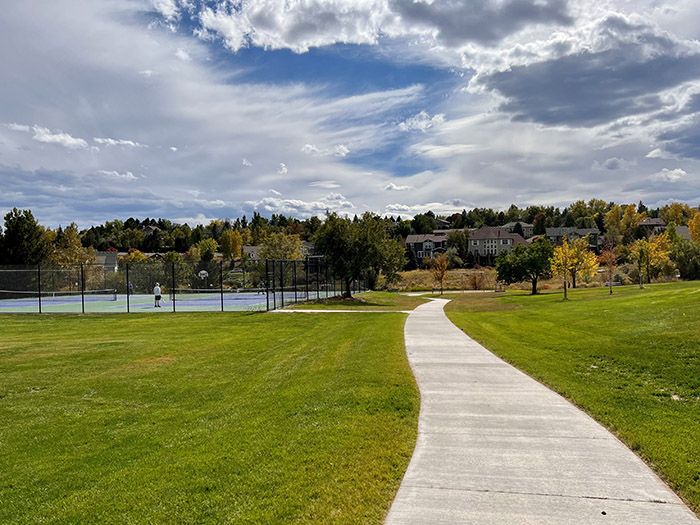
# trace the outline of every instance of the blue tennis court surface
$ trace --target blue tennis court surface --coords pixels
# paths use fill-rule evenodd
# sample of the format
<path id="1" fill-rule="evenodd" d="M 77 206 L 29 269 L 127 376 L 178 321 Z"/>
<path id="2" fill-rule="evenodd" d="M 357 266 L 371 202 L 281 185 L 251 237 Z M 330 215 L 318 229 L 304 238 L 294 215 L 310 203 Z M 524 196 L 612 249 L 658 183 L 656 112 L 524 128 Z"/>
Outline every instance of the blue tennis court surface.
<path id="1" fill-rule="evenodd" d="M 296 297 L 293 292 L 279 293 L 239 292 L 225 291 L 222 295 L 218 290 L 204 293 L 178 293 L 174 297 L 165 293 L 160 302 L 161 308 L 154 308 L 154 295 L 135 294 L 129 296 L 128 312 L 172 312 L 174 302 L 174 310 L 180 312 L 213 311 L 222 311 L 222 299 L 223 301 L 223 311 L 266 311 L 268 306 L 268 296 L 270 309 L 286 306 L 307 300 L 314 300 L 318 295 L 311 291 L 308 296 L 299 292 Z M 127 313 L 127 299 L 126 294 L 102 293 L 100 294 L 86 294 L 84 298 L 85 313 Z M 79 293 L 66 296 L 41 296 L 41 312 L 46 313 L 81 313 L 83 309 L 83 299 Z M 0 299 L 0 313 L 39 313 L 39 297 L 16 298 Z M 327 293 L 321 292 L 320 296 L 325 297 Z"/>

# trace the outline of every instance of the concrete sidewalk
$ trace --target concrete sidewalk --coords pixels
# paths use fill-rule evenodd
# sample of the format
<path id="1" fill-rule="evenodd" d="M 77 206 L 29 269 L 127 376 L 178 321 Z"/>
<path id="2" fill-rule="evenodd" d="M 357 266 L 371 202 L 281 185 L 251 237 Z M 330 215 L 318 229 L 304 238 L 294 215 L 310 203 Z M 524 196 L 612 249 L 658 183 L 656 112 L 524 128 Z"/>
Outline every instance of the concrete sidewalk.
<path id="1" fill-rule="evenodd" d="M 406 350 L 421 393 L 421 406 L 418 441 L 412 459 L 386 521 L 388 525 L 403 524 L 429 525 L 462 523 L 477 524 L 584 524 L 589 523 L 698 525 L 700 521 L 664 483 L 634 454 L 606 430 L 563 398 L 496 357 L 466 335 L 448 320 L 443 311 L 446 300 L 439 299 L 418 307 L 409 315 L 405 327 Z"/>

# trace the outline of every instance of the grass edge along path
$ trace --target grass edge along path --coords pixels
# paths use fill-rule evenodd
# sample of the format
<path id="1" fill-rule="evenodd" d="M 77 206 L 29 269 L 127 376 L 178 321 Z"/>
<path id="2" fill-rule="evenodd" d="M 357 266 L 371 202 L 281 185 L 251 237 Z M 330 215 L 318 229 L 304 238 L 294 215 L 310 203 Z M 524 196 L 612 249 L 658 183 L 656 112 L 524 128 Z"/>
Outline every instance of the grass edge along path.
<path id="1" fill-rule="evenodd" d="M 416 444 L 419 395 L 404 351 L 403 330 L 406 315 L 359 316 L 347 313 L 330 316 L 243 314 L 174 314 L 170 316 L 133 315 L 59 316 L 7 316 L 0 329 L 0 523 L 92 522 L 381 523 L 392 502 Z"/>
<path id="2" fill-rule="evenodd" d="M 700 293 L 697 283 L 673 283 L 647 286 L 643 291 L 633 287 L 616 288 L 614 296 L 601 289 L 572 291 L 569 302 L 562 302 L 561 293 L 532 296 L 522 294 L 455 296 L 446 307 L 447 316 L 471 337 L 497 355 L 568 399 L 610 430 L 652 467 L 689 506 L 697 515 L 700 510 L 700 349 Z"/>

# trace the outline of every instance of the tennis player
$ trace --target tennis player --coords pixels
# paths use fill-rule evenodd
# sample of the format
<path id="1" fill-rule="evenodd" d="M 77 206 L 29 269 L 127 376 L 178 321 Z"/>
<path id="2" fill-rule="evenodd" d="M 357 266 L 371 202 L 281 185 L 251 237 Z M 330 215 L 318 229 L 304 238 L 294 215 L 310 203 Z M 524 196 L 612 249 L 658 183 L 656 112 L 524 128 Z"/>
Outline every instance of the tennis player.
<path id="1" fill-rule="evenodd" d="M 154 303 L 154 307 L 162 307 L 160 306 L 161 294 L 161 290 L 160 286 L 158 282 L 156 282 L 153 292 L 155 301 Z"/>

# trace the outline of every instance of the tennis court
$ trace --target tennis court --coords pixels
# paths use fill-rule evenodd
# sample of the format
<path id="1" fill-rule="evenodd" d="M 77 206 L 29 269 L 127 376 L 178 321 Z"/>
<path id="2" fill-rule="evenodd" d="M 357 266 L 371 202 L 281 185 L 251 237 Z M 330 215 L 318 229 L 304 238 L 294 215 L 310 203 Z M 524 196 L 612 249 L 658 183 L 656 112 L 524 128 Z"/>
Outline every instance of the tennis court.
<path id="1" fill-rule="evenodd" d="M 240 292 L 220 291 L 201 293 L 193 293 L 187 292 L 164 295 L 160 303 L 162 308 L 154 308 L 154 295 L 138 294 L 130 295 L 127 302 L 126 294 L 117 294 L 116 290 L 93 291 L 87 292 L 83 295 L 79 292 L 71 292 L 42 294 L 41 300 L 36 292 L 27 292 L 25 297 L 18 297 L 18 291 L 12 291 L 13 298 L 1 298 L 9 293 L 0 290 L 0 313 L 73 313 L 116 313 L 139 312 L 206 311 L 266 311 L 268 296 L 265 292 Z M 272 301 L 280 301 L 279 297 L 271 297 Z"/>
<path id="2" fill-rule="evenodd" d="M 196 263 L 178 262 L 119 263 L 116 267 L 83 264 L 0 267 L 0 313 L 90 313 L 246 311 L 268 311 L 306 301 L 336 296 L 342 294 L 342 283 L 331 277 L 321 257 L 308 257 L 303 260 L 233 261 L 201 261 Z M 161 288 L 160 307 L 155 307 L 153 290 L 156 284 Z M 363 290 L 360 282 L 355 280 L 352 289 L 353 294 Z"/>

